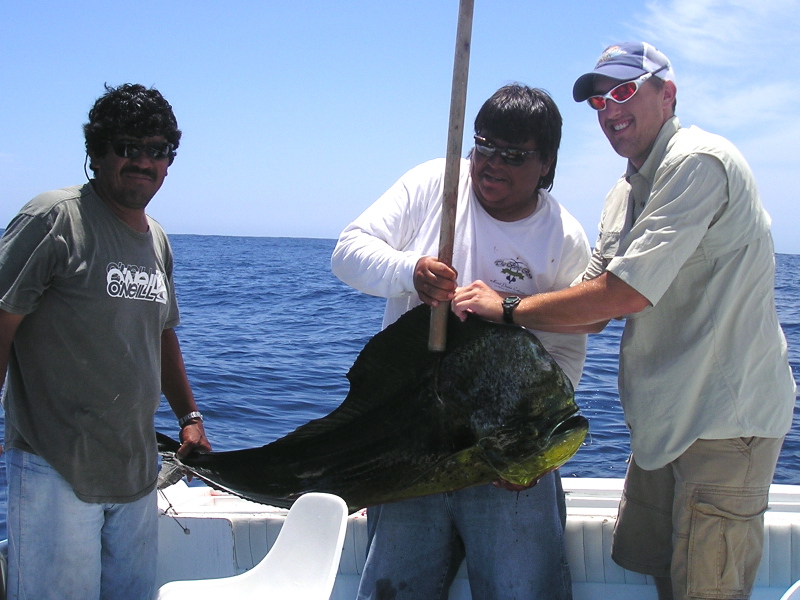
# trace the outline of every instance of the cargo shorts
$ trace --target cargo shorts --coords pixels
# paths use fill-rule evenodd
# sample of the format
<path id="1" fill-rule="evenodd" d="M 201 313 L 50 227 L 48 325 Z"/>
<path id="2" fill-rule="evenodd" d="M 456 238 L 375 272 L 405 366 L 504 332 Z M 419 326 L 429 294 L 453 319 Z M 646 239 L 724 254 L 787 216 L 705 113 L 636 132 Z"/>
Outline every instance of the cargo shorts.
<path id="1" fill-rule="evenodd" d="M 631 456 L 614 532 L 612 557 L 617 564 L 629 570 L 657 577 L 671 578 L 675 600 L 692 598 L 713 599 L 749 599 L 761 559 L 764 537 L 763 515 L 768 505 L 768 494 L 783 439 L 753 437 L 715 440 L 698 440 L 677 459 L 661 469 L 646 471 L 639 467 Z"/>

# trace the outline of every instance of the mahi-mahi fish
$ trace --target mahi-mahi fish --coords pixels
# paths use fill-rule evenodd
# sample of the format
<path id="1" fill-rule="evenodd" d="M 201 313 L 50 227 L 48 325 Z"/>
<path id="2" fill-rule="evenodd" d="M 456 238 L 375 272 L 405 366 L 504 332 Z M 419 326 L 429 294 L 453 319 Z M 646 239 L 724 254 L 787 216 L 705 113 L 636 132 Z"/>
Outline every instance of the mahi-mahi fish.
<path id="1" fill-rule="evenodd" d="M 351 387 L 343 403 L 328 415 L 305 424 L 288 435 L 261 447 L 223 452 L 193 453 L 178 461 L 176 441 L 157 433 L 163 465 L 180 468 L 217 488 L 256 502 L 288 508 L 298 496 L 311 491 L 339 494 L 352 511 L 368 506 L 503 480 L 525 486 L 565 463 L 581 447 L 589 423 L 578 411 L 570 381 L 534 335 L 521 327 L 491 323 L 471 315 L 463 323 L 450 313 L 447 331 L 447 348 L 442 354 L 427 351 L 430 309 L 421 304 L 367 342 L 347 375 Z"/>

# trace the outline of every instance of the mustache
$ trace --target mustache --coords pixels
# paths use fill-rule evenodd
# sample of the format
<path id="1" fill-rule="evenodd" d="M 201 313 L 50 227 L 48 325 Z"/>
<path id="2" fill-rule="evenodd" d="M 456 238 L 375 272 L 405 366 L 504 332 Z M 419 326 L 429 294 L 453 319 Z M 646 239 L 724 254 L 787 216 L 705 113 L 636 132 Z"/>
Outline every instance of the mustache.
<path id="1" fill-rule="evenodd" d="M 129 173 L 137 175 L 141 175 L 146 176 L 154 180 L 156 177 L 156 172 L 152 169 L 140 168 L 134 165 L 130 165 L 121 169 L 120 173 L 124 175 Z"/>
<path id="2" fill-rule="evenodd" d="M 487 175 L 493 178 L 498 179 L 505 179 L 501 171 L 496 170 L 488 164 L 478 171 L 477 175 L 479 176 Z"/>

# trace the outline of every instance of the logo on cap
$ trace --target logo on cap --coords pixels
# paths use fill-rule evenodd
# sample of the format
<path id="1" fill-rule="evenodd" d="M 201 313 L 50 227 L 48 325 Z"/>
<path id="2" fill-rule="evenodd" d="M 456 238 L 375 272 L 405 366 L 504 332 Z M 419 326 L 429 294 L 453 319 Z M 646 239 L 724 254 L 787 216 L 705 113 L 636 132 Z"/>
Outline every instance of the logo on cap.
<path id="1" fill-rule="evenodd" d="M 604 63 L 609 61 L 619 56 L 627 54 L 627 51 L 619 46 L 612 46 L 607 48 L 599 58 L 595 66 L 595 69 Z"/>

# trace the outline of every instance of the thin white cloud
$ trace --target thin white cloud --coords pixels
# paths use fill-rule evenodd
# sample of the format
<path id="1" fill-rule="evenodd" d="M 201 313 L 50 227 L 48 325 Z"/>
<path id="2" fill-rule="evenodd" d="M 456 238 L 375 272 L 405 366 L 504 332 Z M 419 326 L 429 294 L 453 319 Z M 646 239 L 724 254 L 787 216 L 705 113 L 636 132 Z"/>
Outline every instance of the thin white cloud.
<path id="1" fill-rule="evenodd" d="M 800 245 L 793 214 L 800 202 L 796 173 L 800 173 L 800 155 L 797 151 L 800 137 L 800 111 L 797 106 L 800 86 L 800 0 L 653 0 L 629 20 L 627 39 L 649 41 L 668 55 L 676 68 L 678 91 L 678 114 L 683 125 L 696 125 L 729 138 L 743 153 L 755 172 L 764 203 L 773 217 L 773 232 L 779 252 L 800 253 Z M 562 191 L 558 197 L 571 203 L 590 232 L 584 198 L 599 184 L 602 170 L 591 169 L 588 178 L 585 165 L 593 165 L 602 157 L 603 169 L 622 170 L 579 130 L 582 143 L 576 145 L 573 158 L 559 163 Z M 564 176 L 580 178 L 563 186 Z"/>
<path id="2" fill-rule="evenodd" d="M 774 137 L 776 132 L 800 128 L 800 113 L 797 109 L 797 99 L 800 95 L 800 79 L 796 76 L 800 68 L 800 0 L 674 0 L 666 2 L 656 0 L 647 4 L 645 12 L 636 19 L 640 35 L 661 49 L 670 57 L 676 68 L 678 88 L 678 113 L 682 119 L 742 140 L 755 140 Z"/>
<path id="3" fill-rule="evenodd" d="M 797 83 L 788 81 L 755 82 L 745 87 L 722 89 L 725 84 L 721 82 L 711 88 L 706 84 L 706 78 L 692 74 L 686 78 L 685 84 L 679 87 L 679 114 L 690 115 L 693 121 L 704 124 L 707 128 L 721 129 L 747 137 L 769 134 L 772 128 L 784 129 L 800 122 L 800 112 L 796 108 L 797 99 L 800 94 L 800 87 Z"/>
<path id="4" fill-rule="evenodd" d="M 646 13 L 638 19 L 641 32 L 656 45 L 669 46 L 673 61 L 691 63 L 706 69 L 710 67 L 747 73 L 769 71 L 781 71 L 787 66 L 784 61 L 792 61 L 797 64 L 797 45 L 800 38 L 800 0 L 674 0 L 670 2 L 648 2 Z"/>

